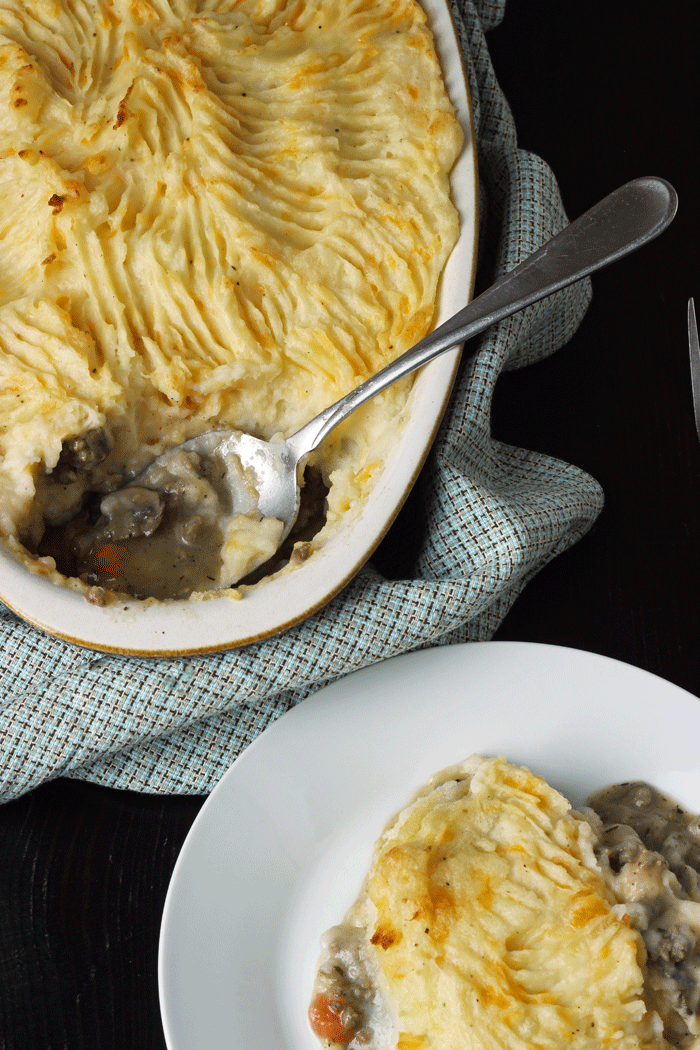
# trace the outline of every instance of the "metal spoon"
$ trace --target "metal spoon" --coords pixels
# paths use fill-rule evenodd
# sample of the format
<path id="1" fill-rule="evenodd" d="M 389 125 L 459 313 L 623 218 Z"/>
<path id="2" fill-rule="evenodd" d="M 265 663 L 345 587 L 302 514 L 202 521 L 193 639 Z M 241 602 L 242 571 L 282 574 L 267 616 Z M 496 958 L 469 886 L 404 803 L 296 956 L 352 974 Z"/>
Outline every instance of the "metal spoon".
<path id="1" fill-rule="evenodd" d="M 678 198 L 672 186 L 661 178 L 647 177 L 633 180 L 610 194 L 408 351 L 331 406 L 285 440 L 267 442 L 242 432 L 209 431 L 163 454 L 129 485 L 148 485 L 148 475 L 154 466 L 167 466 L 170 459 L 184 448 L 205 456 L 215 455 L 231 462 L 238 461 L 256 490 L 259 514 L 280 520 L 284 526 L 280 542 L 287 536 L 299 513 L 299 484 L 305 459 L 322 441 L 328 433 L 359 406 L 407 374 L 505 318 L 579 280 L 645 244 L 662 232 L 674 217 Z M 234 513 L 251 513 L 251 485 L 241 484 L 241 470 L 232 470 L 229 476 Z"/>

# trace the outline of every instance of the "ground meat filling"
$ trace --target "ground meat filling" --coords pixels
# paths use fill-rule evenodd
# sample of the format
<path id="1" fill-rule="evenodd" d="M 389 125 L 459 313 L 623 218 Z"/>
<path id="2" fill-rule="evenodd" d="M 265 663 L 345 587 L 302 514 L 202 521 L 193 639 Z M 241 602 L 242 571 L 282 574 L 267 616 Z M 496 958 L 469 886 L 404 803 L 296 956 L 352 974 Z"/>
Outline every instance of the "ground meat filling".
<path id="1" fill-rule="evenodd" d="M 87 584 L 86 600 L 98 605 L 105 605 L 105 593 L 126 594 L 139 599 L 186 599 L 193 593 L 215 590 L 240 582 L 251 585 L 292 561 L 303 561 L 311 552 L 311 541 L 325 523 L 328 488 L 312 466 L 305 473 L 298 519 L 286 541 L 272 557 L 244 562 L 244 572 L 229 580 L 222 562 L 222 548 L 233 506 L 220 459 L 182 450 L 169 459 L 169 467 L 149 466 L 144 484 L 134 485 L 123 468 L 105 469 L 111 446 L 105 431 L 95 429 L 64 442 L 56 468 L 40 478 L 42 521 L 39 542 L 26 541 L 27 547 L 42 556 L 53 556 L 58 572 Z"/>
<path id="2" fill-rule="evenodd" d="M 82 476 L 89 474 L 94 468 L 105 460 L 111 450 L 110 442 L 104 430 L 97 428 L 88 431 L 83 435 L 72 438 L 63 442 L 58 462 L 52 473 L 56 481 L 62 484 L 67 484 L 77 481 Z"/>
<path id="3" fill-rule="evenodd" d="M 99 486 L 102 492 L 119 487 L 124 481 L 122 474 L 115 475 L 107 474 L 109 485 L 105 483 L 102 467 L 111 452 L 111 441 L 103 429 L 94 429 L 63 442 L 57 465 L 48 473 L 41 472 L 37 481 L 37 500 L 44 528 L 52 529 L 62 526 L 75 519 L 84 511 L 91 491 L 96 488 L 95 478 L 100 477 Z M 24 536 L 23 540 L 29 550 L 36 550 L 37 542 L 33 542 L 31 537 Z"/>
<path id="4" fill-rule="evenodd" d="M 700 820 L 646 784 L 635 782 L 615 785 L 598 792 L 587 803 L 598 819 L 596 852 L 605 876 L 619 901 L 624 903 L 632 924 L 641 933 L 647 952 L 645 971 L 645 999 L 664 1021 L 664 1034 L 669 1043 L 687 1050 L 700 1045 Z"/>
<path id="5" fill-rule="evenodd" d="M 311 1028 L 327 1047 L 341 1046 L 353 1050 L 366 1050 L 373 1045 L 374 1037 L 392 1026 L 387 1009 L 362 951 L 362 929 L 345 922 L 329 930 L 322 939 L 322 959 L 317 973 L 309 1016 Z"/>
<path id="6" fill-rule="evenodd" d="M 230 512 L 230 500 L 216 464 L 191 452 L 181 452 L 172 460 L 171 467 L 150 479 L 154 488 L 130 485 L 101 497 L 100 516 L 96 523 L 75 539 L 73 547 L 78 573 L 87 583 L 125 592 L 137 598 L 154 597 L 160 599 L 185 597 L 194 591 L 211 589 L 218 584 L 223 538 L 222 525 Z"/>

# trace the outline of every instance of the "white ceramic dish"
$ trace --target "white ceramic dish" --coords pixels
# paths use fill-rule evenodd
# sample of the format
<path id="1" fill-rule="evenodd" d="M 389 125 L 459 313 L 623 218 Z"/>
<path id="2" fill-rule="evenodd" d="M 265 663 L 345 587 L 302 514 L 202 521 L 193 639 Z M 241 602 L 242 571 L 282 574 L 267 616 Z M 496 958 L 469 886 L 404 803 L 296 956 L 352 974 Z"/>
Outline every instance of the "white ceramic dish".
<path id="1" fill-rule="evenodd" d="M 504 756 L 531 768 L 580 805 L 595 788 L 626 779 L 645 779 L 690 808 L 700 812 L 700 700 L 643 670 L 589 653 L 541 645 L 490 642 L 433 649 L 402 656 L 348 676 L 305 701 L 264 732 L 231 767 L 203 807 L 180 854 L 166 900 L 160 939 L 159 976 L 162 1015 L 168 1050 L 319 1050 L 305 1019 L 322 932 L 338 922 L 358 892 L 377 836 L 390 818 L 432 774 L 475 753 Z"/>
<path id="2" fill-rule="evenodd" d="M 199 603 L 178 602 L 144 607 L 134 600 L 101 608 L 88 605 L 82 596 L 30 573 L 0 548 L 0 598 L 24 619 L 50 634 L 96 650 L 143 655 L 182 655 L 221 650 L 250 643 L 279 632 L 310 615 L 342 589 L 372 553 L 395 518 L 426 457 L 446 405 L 460 354 L 454 350 L 426 367 L 416 380 L 410 418 L 358 520 L 332 537 L 319 556 L 287 575 L 258 587 L 240 601 L 214 599 Z M 448 91 L 466 135 L 465 147 L 452 173 L 453 198 L 461 217 L 461 235 L 446 267 L 441 286 L 438 322 L 442 322 L 469 302 L 475 274 L 477 178 L 470 105 L 455 29 L 445 0 L 425 0 L 424 5 L 436 40 Z"/>

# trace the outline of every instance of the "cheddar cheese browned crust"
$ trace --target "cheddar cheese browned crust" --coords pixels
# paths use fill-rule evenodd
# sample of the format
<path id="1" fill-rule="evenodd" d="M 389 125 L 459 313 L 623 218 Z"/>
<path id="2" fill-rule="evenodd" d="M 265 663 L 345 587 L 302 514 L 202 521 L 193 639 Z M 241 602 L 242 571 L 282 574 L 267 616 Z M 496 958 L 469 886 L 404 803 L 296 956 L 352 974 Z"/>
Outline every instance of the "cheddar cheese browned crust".
<path id="1" fill-rule="evenodd" d="M 164 449 L 219 423 L 265 436 L 292 431 L 416 341 L 432 323 L 440 274 L 458 233 L 458 218 L 449 196 L 449 172 L 462 144 L 462 132 L 447 96 L 424 13 L 414 0 L 12 0 L 1 0 L 0 22 L 0 534 L 20 554 L 19 540 L 36 547 L 48 496 L 35 501 L 37 481 L 54 470 L 66 441 L 100 431 L 111 451 L 84 484 L 105 492 Z M 368 490 L 408 392 L 403 382 L 331 437 L 316 458 L 329 484 L 329 528 Z"/>

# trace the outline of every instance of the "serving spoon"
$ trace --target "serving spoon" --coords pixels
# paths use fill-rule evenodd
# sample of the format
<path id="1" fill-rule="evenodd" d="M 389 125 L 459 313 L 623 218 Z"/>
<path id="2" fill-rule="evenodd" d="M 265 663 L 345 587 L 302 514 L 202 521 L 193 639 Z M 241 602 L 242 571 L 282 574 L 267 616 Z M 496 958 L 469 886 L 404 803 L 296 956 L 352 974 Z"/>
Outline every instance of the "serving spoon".
<path id="1" fill-rule="evenodd" d="M 623 185 L 581 216 L 417 344 L 325 410 L 288 438 L 265 441 L 239 431 L 217 430 L 204 433 L 162 454 L 128 485 L 148 485 L 149 473 L 156 467 L 166 467 L 183 450 L 222 458 L 225 464 L 239 462 L 242 469 L 227 470 L 226 483 L 230 491 L 234 513 L 252 514 L 256 502 L 260 515 L 280 520 L 284 524 L 279 543 L 287 537 L 299 513 L 300 482 L 306 458 L 342 420 L 391 384 L 505 318 L 583 278 L 642 246 L 660 234 L 672 220 L 677 208 L 677 196 L 671 184 L 657 177 L 642 177 Z M 251 501 L 251 481 L 255 492 Z"/>

